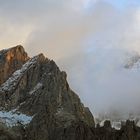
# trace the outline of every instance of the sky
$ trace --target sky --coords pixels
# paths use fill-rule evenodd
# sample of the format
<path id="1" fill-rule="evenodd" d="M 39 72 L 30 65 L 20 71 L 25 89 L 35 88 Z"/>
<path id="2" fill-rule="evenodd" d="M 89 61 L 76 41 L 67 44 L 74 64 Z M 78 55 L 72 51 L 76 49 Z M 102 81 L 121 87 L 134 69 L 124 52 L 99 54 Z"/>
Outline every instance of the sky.
<path id="1" fill-rule="evenodd" d="M 140 81 L 140 71 L 137 70 L 133 71 L 124 70 L 123 66 L 130 57 L 140 52 L 140 0 L 58 0 L 0 0 L 0 49 L 8 48 L 19 44 L 23 45 L 28 53 L 32 56 L 36 55 L 41 52 L 51 59 L 54 59 L 61 69 L 66 71 L 68 75 L 68 80 L 72 89 L 79 95 L 83 103 L 90 108 L 94 115 L 100 112 L 105 112 L 111 109 L 120 109 L 126 112 L 130 110 L 138 110 L 140 105 L 139 101 L 140 97 L 140 89 L 138 84 Z"/>

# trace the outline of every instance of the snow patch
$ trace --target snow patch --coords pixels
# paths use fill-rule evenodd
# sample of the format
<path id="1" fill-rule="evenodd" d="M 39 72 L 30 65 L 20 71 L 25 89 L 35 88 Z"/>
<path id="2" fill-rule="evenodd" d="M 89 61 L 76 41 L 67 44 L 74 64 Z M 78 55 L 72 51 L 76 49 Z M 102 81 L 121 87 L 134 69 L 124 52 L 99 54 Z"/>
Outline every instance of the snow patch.
<path id="1" fill-rule="evenodd" d="M 111 123 L 112 128 L 117 129 L 115 130 L 120 130 L 122 125 L 122 124 L 126 122 L 126 120 L 124 121 L 112 121 L 108 119 L 107 119 L 105 120 L 104 120 L 100 122 L 99 123 L 100 126 L 103 127 L 105 122 L 106 121 L 110 121 Z M 96 125 L 98 124 L 97 122 Z"/>
<path id="2" fill-rule="evenodd" d="M 136 125 L 139 127 L 140 127 L 140 120 L 139 120 Z"/>
<path id="3" fill-rule="evenodd" d="M 6 124 L 6 126 L 10 127 L 15 126 L 17 126 L 19 124 L 25 125 L 29 124 L 32 120 L 33 117 L 32 116 L 28 116 L 19 112 L 17 113 L 16 114 L 15 110 L 13 110 L 8 112 L 6 111 L 0 111 L 0 122 Z"/>
<path id="4" fill-rule="evenodd" d="M 42 88 L 43 84 L 42 86 L 42 83 L 38 83 L 33 89 L 33 90 L 28 93 L 31 95 L 33 94 L 41 88 Z"/>
<path id="5" fill-rule="evenodd" d="M 34 66 L 34 64 L 38 61 L 36 60 L 40 57 L 38 56 L 36 56 L 32 58 L 25 63 L 20 70 L 15 71 L 12 75 L 6 82 L 1 85 L 0 89 L 1 93 L 3 91 L 10 91 L 15 88 L 15 87 L 23 75 L 30 67 Z"/>
<path id="6" fill-rule="evenodd" d="M 115 121 L 113 122 L 111 122 L 112 128 L 115 128 L 116 130 L 120 130 L 122 125 L 122 122 L 117 121 L 119 122 Z"/>

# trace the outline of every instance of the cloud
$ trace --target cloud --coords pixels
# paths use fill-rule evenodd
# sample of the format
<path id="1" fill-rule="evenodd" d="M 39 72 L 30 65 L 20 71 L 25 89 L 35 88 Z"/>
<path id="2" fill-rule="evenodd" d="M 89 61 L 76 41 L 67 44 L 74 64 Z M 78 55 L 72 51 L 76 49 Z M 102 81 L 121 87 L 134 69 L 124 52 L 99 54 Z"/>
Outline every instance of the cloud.
<path id="1" fill-rule="evenodd" d="M 139 89 L 137 84 L 140 79 L 135 77 L 139 73 L 127 72 L 123 71 L 123 65 L 128 54 L 131 55 L 131 51 L 139 51 L 139 35 L 138 26 L 134 24 L 139 24 L 138 17 L 138 9 L 128 9 L 124 11 L 120 11 L 114 7 L 110 4 L 105 2 L 100 1 L 93 5 L 93 8 L 89 10 L 85 9 L 80 12 L 74 9 L 64 9 L 58 12 L 54 12 L 53 15 L 47 16 L 49 20 L 40 23 L 40 28 L 30 34 L 30 38 L 26 41 L 30 53 L 32 48 L 29 46 L 34 46 L 36 49 L 36 54 L 40 49 L 43 52 L 47 52 L 46 55 L 50 57 L 55 59 L 61 68 L 65 69 L 68 73 L 68 79 L 72 88 L 78 93 L 86 105 L 92 109 L 93 113 L 97 113 L 104 110 L 108 111 L 111 108 L 122 108 L 123 111 L 128 112 L 135 109 L 140 105 L 137 99 L 140 98 L 139 94 L 132 94 L 133 92 L 138 93 Z M 132 107 L 128 107 L 130 102 L 132 103 Z"/>
<path id="2" fill-rule="evenodd" d="M 129 110 L 129 105 L 130 101 L 132 104 L 131 108 L 133 109 L 140 105 L 138 99 L 140 98 L 138 91 L 140 90 L 138 84 L 140 80 L 139 73 L 137 72 L 128 72 L 123 70 L 123 65 L 128 56 L 134 51 L 140 52 L 139 42 L 140 30 L 140 8 L 139 6 L 131 8 L 132 7 L 126 5 L 124 9 L 119 9 L 117 4 L 112 3 L 108 0 L 62 0 L 58 1 L 54 0 L 26 0 L 22 1 L 16 0 L 13 1 L 8 0 L 4 1 L 0 1 L 0 14 L 1 18 L 0 33 L 0 42 L 2 47 L 8 47 L 16 45 L 20 43 L 24 44 L 30 55 L 34 55 L 42 51 L 48 57 L 55 60 L 63 70 L 66 70 L 68 74 L 68 79 L 72 88 L 78 93 L 86 105 L 90 107 L 93 113 L 97 113 L 103 110 L 107 110 L 111 108 L 122 108 L 125 110 Z M 136 94 L 132 94 L 133 90 Z"/>
<path id="3" fill-rule="evenodd" d="M 105 20 L 106 18 L 105 16 L 107 15 L 114 19 L 117 17 L 116 12 L 117 14 L 116 9 L 109 4 L 107 3 L 100 3 L 96 5 L 95 9 L 92 10 L 94 11 L 90 11 L 90 12 L 85 9 L 84 9 L 80 12 L 81 11 L 76 11 L 72 9 L 62 9 L 58 11 L 54 9 L 53 8 L 53 12 L 46 13 L 46 18 L 38 24 L 37 29 L 31 33 L 27 41 L 26 42 L 26 46 L 30 46 L 30 42 L 33 47 L 37 46 L 41 46 L 35 51 L 38 52 L 38 49 L 42 49 L 43 52 L 45 48 L 50 55 L 50 57 L 53 56 L 57 59 L 59 59 L 68 53 L 76 53 L 80 51 L 84 52 L 87 47 L 85 48 L 86 45 L 82 45 L 92 36 L 95 36 L 96 33 L 101 32 L 105 28 L 109 28 L 110 24 L 113 24 L 111 20 Z M 45 44 L 46 48 L 42 45 Z"/>

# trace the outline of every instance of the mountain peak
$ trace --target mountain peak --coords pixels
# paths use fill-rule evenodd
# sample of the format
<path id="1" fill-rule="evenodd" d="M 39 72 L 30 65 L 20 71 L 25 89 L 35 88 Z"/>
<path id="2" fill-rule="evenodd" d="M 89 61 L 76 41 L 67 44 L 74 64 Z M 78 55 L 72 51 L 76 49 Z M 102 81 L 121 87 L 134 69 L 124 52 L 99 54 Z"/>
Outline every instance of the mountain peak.
<path id="1" fill-rule="evenodd" d="M 81 129 L 87 129 L 91 130 L 88 128 L 94 126 L 94 119 L 89 109 L 84 107 L 79 98 L 70 88 L 67 81 L 67 77 L 65 72 L 61 71 L 54 61 L 49 59 L 45 57 L 42 53 L 38 55 L 31 58 L 29 57 L 22 46 L 18 45 L 18 46 L 5 50 L 0 51 L 0 68 L 1 72 L 0 79 L 1 82 L 0 87 L 0 124 L 2 119 L 10 124 L 1 123 L 5 126 L 10 127 L 16 126 L 18 127 L 17 131 L 22 126 L 25 134 L 18 133 L 24 138 L 24 136 L 31 140 L 54 140 L 58 139 L 59 140 L 64 136 L 68 137 L 72 131 L 74 138 L 76 135 L 77 127 L 81 127 Z M 80 129 L 81 136 L 84 135 Z M 64 129 L 69 134 L 65 134 Z"/>
<path id="2" fill-rule="evenodd" d="M 0 51 L 0 78 L 1 76 L 0 81 L 0 85 L 7 80 L 12 73 L 16 70 L 20 68 L 21 68 L 21 67 L 29 58 L 23 47 L 20 45 L 7 49 Z"/>

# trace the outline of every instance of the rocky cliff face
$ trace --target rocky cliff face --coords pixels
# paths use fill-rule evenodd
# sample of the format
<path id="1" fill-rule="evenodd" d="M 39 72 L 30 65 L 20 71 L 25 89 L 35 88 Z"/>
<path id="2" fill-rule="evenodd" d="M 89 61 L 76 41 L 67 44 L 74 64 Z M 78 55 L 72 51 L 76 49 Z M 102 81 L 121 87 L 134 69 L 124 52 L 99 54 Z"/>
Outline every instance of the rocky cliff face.
<path id="1" fill-rule="evenodd" d="M 90 138 L 92 135 L 90 128 L 94 126 L 94 121 L 93 117 L 88 108 L 84 107 L 79 98 L 70 88 L 66 80 L 67 76 L 65 72 L 59 70 L 57 66 L 54 61 L 47 59 L 42 53 L 30 59 L 22 46 L 17 46 L 7 50 L 0 51 L 0 101 L 0 123 L 2 126 L 2 137 L 0 134 L 0 139 L 19 139 L 34 140 L 75 140 L 80 138 L 84 140 L 88 137 Z"/>

